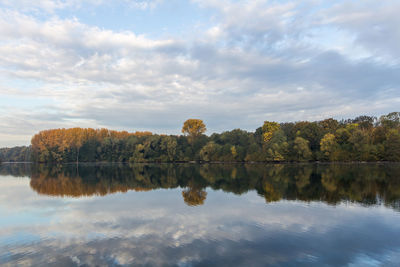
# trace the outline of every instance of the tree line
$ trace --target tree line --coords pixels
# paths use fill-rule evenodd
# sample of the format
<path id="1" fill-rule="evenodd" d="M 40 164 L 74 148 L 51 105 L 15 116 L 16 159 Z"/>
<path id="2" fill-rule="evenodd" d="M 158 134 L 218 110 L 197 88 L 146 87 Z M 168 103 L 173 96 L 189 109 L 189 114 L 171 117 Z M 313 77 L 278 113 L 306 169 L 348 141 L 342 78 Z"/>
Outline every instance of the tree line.
<path id="1" fill-rule="evenodd" d="M 0 163 L 3 162 L 29 162 L 32 160 L 31 155 L 31 147 L 29 146 L 16 146 L 18 147 L 6 148 L 0 148 Z"/>
<path id="2" fill-rule="evenodd" d="M 111 131 L 107 129 L 74 128 L 68 129 L 55 129 L 42 131 L 33 136 L 30 148 L 24 147 L 15 148 L 13 153 L 5 153 L 0 150 L 0 158 L 4 161 L 16 161 L 21 158 L 27 159 L 27 149 L 30 160 L 36 162 L 152 162 L 184 162 L 193 161 L 216 162 L 293 162 L 328 161 L 400 161 L 400 112 L 393 112 L 378 118 L 371 116 L 361 116 L 351 119 L 339 121 L 331 118 L 312 122 L 305 121 L 282 123 L 267 121 L 253 132 L 237 129 L 220 133 L 214 133 L 209 136 L 205 135 L 206 126 L 201 119 L 190 119 L 185 122 L 182 128 L 183 135 L 161 135 L 144 132 L 129 133 L 125 131 Z"/>

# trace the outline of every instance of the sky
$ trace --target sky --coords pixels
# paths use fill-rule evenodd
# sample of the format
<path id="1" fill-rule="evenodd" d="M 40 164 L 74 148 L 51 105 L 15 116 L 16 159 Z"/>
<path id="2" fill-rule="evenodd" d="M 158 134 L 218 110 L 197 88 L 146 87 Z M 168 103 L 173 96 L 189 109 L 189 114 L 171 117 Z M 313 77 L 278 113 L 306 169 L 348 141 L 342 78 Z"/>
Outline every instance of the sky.
<path id="1" fill-rule="evenodd" d="M 201 118 L 207 126 L 208 134 L 239 128 L 252 131 L 261 126 L 265 120 L 283 122 L 290 121 L 353 118 L 359 115 L 379 116 L 400 109 L 400 23 L 400 0 L 331 1 L 327 0 L 288 1 L 282 0 L 98 0 L 0 0 L 0 146 L 29 145 L 32 135 L 41 130 L 53 128 L 86 127 L 134 131 L 148 130 L 159 134 L 179 134 L 184 121 L 189 118 Z"/>

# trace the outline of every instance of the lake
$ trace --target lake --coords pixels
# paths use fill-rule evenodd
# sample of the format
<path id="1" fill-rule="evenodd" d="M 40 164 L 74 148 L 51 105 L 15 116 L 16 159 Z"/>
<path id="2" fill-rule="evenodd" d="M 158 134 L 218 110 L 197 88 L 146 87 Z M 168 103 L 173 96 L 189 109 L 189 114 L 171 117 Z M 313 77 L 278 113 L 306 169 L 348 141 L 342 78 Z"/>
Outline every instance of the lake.
<path id="1" fill-rule="evenodd" d="M 51 166 L 28 164 L 1 164 L 0 169 L 0 265 L 11 266 L 22 265 L 49 266 L 253 266 L 400 266 L 400 163 L 376 164 L 206 164 L 149 164 L 145 165 L 103 164 L 76 164 Z"/>

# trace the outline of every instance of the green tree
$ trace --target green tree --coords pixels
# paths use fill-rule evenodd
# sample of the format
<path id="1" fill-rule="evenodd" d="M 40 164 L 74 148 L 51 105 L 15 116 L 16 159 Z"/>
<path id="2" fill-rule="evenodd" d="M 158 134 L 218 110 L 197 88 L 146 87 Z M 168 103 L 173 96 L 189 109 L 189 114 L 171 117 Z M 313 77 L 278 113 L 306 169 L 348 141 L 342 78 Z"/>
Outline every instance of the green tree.
<path id="1" fill-rule="evenodd" d="M 221 146 L 211 141 L 210 140 L 200 151 L 200 159 L 206 161 L 213 161 L 218 160 L 219 153 L 221 150 Z"/>
<path id="2" fill-rule="evenodd" d="M 316 122 L 310 122 L 304 121 L 302 122 L 298 122 L 294 125 L 293 130 L 294 132 L 295 130 L 295 136 L 297 137 L 301 137 L 308 141 L 309 141 L 309 145 L 312 152 L 319 151 L 320 147 L 320 141 L 324 135 L 324 131 L 320 125 Z"/>
<path id="3" fill-rule="evenodd" d="M 295 155 L 297 161 L 307 161 L 311 160 L 312 156 L 312 153 L 309 147 L 309 142 L 303 138 L 301 137 L 296 137 L 295 141 L 294 139 L 294 144 L 293 148 Z"/>
<path id="4" fill-rule="evenodd" d="M 328 118 L 330 119 L 326 119 L 319 122 L 320 127 L 322 128 L 325 133 L 333 133 L 337 130 L 339 126 L 339 122 L 336 120 L 332 118 Z"/>
<path id="5" fill-rule="evenodd" d="M 266 157 L 267 161 L 283 161 L 287 160 L 288 150 L 289 145 L 288 145 L 286 136 L 282 130 L 278 130 L 273 133 L 273 134 L 269 141 L 264 145 L 264 149 L 266 152 Z"/>
<path id="6" fill-rule="evenodd" d="M 353 131 L 352 132 L 349 141 L 352 146 L 352 156 L 353 160 L 364 161 L 370 161 L 377 160 L 376 154 L 377 154 L 376 148 L 371 142 L 372 137 L 369 134 L 367 126 L 363 125 L 364 128 L 359 128 Z"/>
<path id="7" fill-rule="evenodd" d="M 379 120 L 379 123 L 386 128 L 396 128 L 400 127 L 400 112 L 392 112 L 388 114 L 381 116 Z"/>
<path id="8" fill-rule="evenodd" d="M 177 142 L 173 137 L 169 136 L 165 137 L 164 137 L 161 142 L 161 148 L 167 159 L 167 161 L 174 161 L 176 155 L 177 147 Z"/>
<path id="9" fill-rule="evenodd" d="M 392 161 L 400 161 L 400 135 L 399 130 L 392 129 L 388 131 L 387 137 L 384 145 L 385 149 L 385 160 Z"/>
<path id="10" fill-rule="evenodd" d="M 364 116 L 359 116 L 355 118 L 352 122 L 358 124 L 360 128 L 364 130 L 368 130 L 372 128 L 373 128 L 374 124 L 377 119 L 376 117 L 363 115 Z"/>

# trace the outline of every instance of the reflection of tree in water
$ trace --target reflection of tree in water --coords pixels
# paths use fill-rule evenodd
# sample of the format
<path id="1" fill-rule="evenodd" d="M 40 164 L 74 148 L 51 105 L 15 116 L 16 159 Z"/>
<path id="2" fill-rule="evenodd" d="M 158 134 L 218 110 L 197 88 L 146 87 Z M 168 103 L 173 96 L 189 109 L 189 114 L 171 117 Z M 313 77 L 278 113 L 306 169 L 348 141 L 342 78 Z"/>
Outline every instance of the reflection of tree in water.
<path id="1" fill-rule="evenodd" d="M 204 190 L 199 189 L 195 188 L 187 188 L 186 190 L 182 191 L 182 194 L 184 201 L 187 205 L 192 206 L 203 205 L 207 195 L 207 192 Z"/>
<path id="2" fill-rule="evenodd" d="M 185 203 L 189 206 L 194 206 L 203 205 L 207 195 L 207 192 L 203 189 L 207 186 L 203 184 L 203 180 L 195 177 L 191 178 L 191 179 L 186 181 L 186 189 L 182 191 L 182 196 L 184 200 Z"/>
<path id="3" fill-rule="evenodd" d="M 100 196 L 120 192 L 124 193 L 130 190 L 141 191 L 148 191 L 154 189 L 147 186 L 141 186 L 138 184 L 133 185 L 129 181 L 130 176 L 125 175 L 125 172 L 120 173 L 118 167 L 115 173 L 110 173 L 106 170 L 108 169 L 85 167 L 80 167 L 81 171 L 81 174 L 75 170 L 73 165 L 66 166 L 58 165 L 52 166 L 38 165 L 32 173 L 31 178 L 30 185 L 34 190 L 40 194 L 55 196 L 65 197 Z M 142 176 L 138 175 L 139 181 Z M 91 170 L 88 172 L 87 168 Z"/>
<path id="4" fill-rule="evenodd" d="M 265 193 L 264 196 L 267 203 L 271 202 L 275 202 L 280 200 L 282 197 L 278 191 L 274 190 L 274 189 L 273 185 L 267 182 L 264 185 L 264 189 Z"/>
<path id="5" fill-rule="evenodd" d="M 336 183 L 337 181 L 330 171 L 327 171 L 322 173 L 321 182 L 325 189 L 329 192 L 335 192 L 337 189 L 337 185 Z"/>
<path id="6" fill-rule="evenodd" d="M 0 164 L 0 175 L 10 175 L 16 177 L 20 177 L 29 176 L 31 172 L 31 164 L 11 163 L 2 163 L 4 164 Z"/>
<path id="7" fill-rule="evenodd" d="M 296 185 L 299 191 L 303 191 L 301 190 L 306 187 L 310 182 L 310 178 L 313 170 L 314 169 L 305 167 L 304 166 L 303 164 L 299 169 L 299 171 L 294 176 L 296 183 Z"/>
<path id="8" fill-rule="evenodd" d="M 196 164 L 122 165 L 79 165 L 79 173 L 74 165 L 54 165 L 50 166 L 38 165 L 27 166 L 19 165 L 3 165 L 0 169 L 1 174 L 18 176 L 31 175 L 31 188 L 41 194 L 63 197 L 67 196 L 74 197 L 98 195 L 102 196 L 107 194 L 132 190 L 139 191 L 145 191 L 159 189 L 186 188 L 182 193 L 185 203 L 192 206 L 203 204 L 207 195 L 205 189 L 210 188 L 239 195 L 254 190 L 261 196 L 268 202 L 283 200 L 321 201 L 334 205 L 343 201 L 350 201 L 370 205 L 382 203 L 397 209 L 400 204 L 400 164 L 292 164 L 276 165 L 254 164 L 243 165 L 215 164 L 200 165 Z"/>

